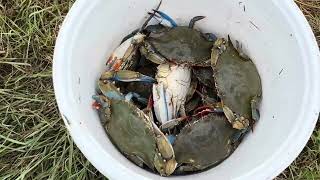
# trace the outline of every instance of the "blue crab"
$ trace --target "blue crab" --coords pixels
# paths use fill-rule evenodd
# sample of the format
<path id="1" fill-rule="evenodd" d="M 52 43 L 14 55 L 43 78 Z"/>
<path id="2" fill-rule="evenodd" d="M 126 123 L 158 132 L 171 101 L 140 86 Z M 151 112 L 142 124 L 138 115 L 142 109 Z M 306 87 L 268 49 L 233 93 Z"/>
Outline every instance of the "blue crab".
<path id="1" fill-rule="evenodd" d="M 203 16 L 196 16 L 190 21 L 189 26 L 184 26 L 168 27 L 160 25 L 154 25 L 151 29 L 149 25 L 150 34 L 144 40 L 144 41 L 140 47 L 140 52 L 149 60 L 157 64 L 159 64 L 156 76 L 157 83 L 153 85 L 154 108 L 158 120 L 163 124 L 173 119 L 175 119 L 179 116 L 186 116 L 184 105 L 186 101 L 191 81 L 191 72 L 192 66 L 199 66 L 210 67 L 211 63 L 210 55 L 213 44 L 212 39 L 208 38 L 208 36 L 193 28 L 196 21 L 203 19 Z"/>
<path id="2" fill-rule="evenodd" d="M 204 18 L 203 16 L 196 16 L 190 21 L 189 26 L 179 26 L 171 28 L 164 27 L 160 28 L 155 31 L 150 33 L 149 37 L 145 37 L 143 45 L 140 48 L 140 52 L 153 62 L 159 64 L 168 62 L 172 62 L 174 64 L 187 64 L 190 66 L 210 66 L 210 53 L 213 46 L 213 42 L 209 38 L 199 31 L 193 28 L 195 24 L 195 22 Z"/>
<path id="3" fill-rule="evenodd" d="M 250 59 L 244 58 L 233 45 L 229 36 L 228 40 L 221 38 L 216 41 L 212 50 L 212 66 L 214 70 L 214 76 L 219 97 L 221 98 L 223 109 L 226 116 L 235 129 L 246 129 L 259 119 L 259 111 L 258 109 L 262 94 L 262 89 L 260 77 L 255 65 Z"/>
<path id="4" fill-rule="evenodd" d="M 126 98 L 111 81 L 99 80 L 99 88 L 102 94 L 93 96 L 94 99 L 101 105 L 100 110 L 100 114 L 105 120 L 105 128 L 107 133 L 111 140 L 119 150 L 121 152 L 129 159 L 140 167 L 144 164 L 152 170 L 156 169 L 162 176 L 168 176 L 173 173 L 177 165 L 174 152 L 172 146 L 167 138 L 158 128 L 154 123 L 151 116 L 138 108 L 130 100 L 130 98 Z"/>
<path id="5" fill-rule="evenodd" d="M 178 164 L 177 173 L 181 173 L 188 172 L 204 170 L 217 165 L 230 156 L 236 147 L 237 143 L 240 139 L 236 139 L 239 132 L 239 130 L 234 129 L 227 120 L 225 116 L 218 115 L 213 113 L 207 115 L 200 118 L 193 117 L 191 122 L 186 125 L 180 132 L 174 141 L 173 146 L 176 157 Z"/>

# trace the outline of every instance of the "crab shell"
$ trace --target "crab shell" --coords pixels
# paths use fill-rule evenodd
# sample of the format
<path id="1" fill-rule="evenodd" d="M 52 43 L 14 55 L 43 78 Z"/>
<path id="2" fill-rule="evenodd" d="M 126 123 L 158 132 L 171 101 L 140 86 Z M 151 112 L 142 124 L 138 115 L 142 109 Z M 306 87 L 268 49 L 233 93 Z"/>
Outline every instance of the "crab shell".
<path id="1" fill-rule="evenodd" d="M 181 131 L 178 135 L 173 145 L 177 161 L 180 166 L 177 170 L 180 173 L 188 171 L 196 171 L 203 170 L 218 164 L 228 157 L 232 153 L 235 148 L 232 143 L 233 137 L 237 132 L 238 130 L 232 128 L 230 124 L 224 116 L 219 116 L 214 114 L 210 114 L 199 119 L 193 118 L 191 123 L 186 125 Z"/>
<path id="2" fill-rule="evenodd" d="M 244 129 L 248 127 L 250 121 L 254 120 L 258 120 L 257 110 L 260 100 L 262 92 L 262 89 L 260 77 L 255 65 L 251 60 L 242 57 L 234 46 L 229 37 L 229 40 L 219 39 L 216 41 L 215 46 L 212 51 L 212 63 L 214 71 L 214 76 L 219 97 L 221 98 L 222 103 L 225 114 L 236 129 Z"/>
<path id="3" fill-rule="evenodd" d="M 104 108 L 99 109 L 100 115 L 105 122 L 105 129 L 110 139 L 117 148 L 121 152 L 133 162 L 139 166 L 146 165 L 152 170 L 156 169 L 162 176 L 168 176 L 174 172 L 177 164 L 172 146 L 166 137 L 153 122 L 152 115 L 146 113 L 130 102 L 126 101 L 123 95 L 116 87 L 113 83 L 99 80 L 99 85 L 100 91 L 104 93 L 107 96 L 101 95 L 101 103 Z"/>
<path id="4" fill-rule="evenodd" d="M 178 26 L 167 31 L 163 32 L 159 35 L 160 34 L 153 33 L 145 39 L 145 47 L 153 47 L 156 53 L 160 54 L 160 55 L 168 60 L 177 64 L 187 64 L 191 66 L 210 66 L 210 53 L 213 46 L 213 43 L 205 39 L 202 33 L 194 29 L 187 27 L 182 26 Z"/>
<path id="5" fill-rule="evenodd" d="M 128 156 L 135 156 L 140 157 L 149 168 L 154 169 L 153 163 L 156 152 L 156 144 L 155 137 L 151 123 L 148 120 L 144 113 L 137 111 L 135 107 L 130 103 L 126 102 L 122 100 L 111 100 L 110 109 L 110 120 L 106 123 L 105 127 L 109 135 L 113 142 L 119 149 L 122 152 Z"/>
<path id="6" fill-rule="evenodd" d="M 177 164 L 175 160 L 175 156 L 171 145 L 165 136 L 160 130 L 156 129 L 146 114 L 131 103 L 123 100 L 110 100 L 110 118 L 105 125 L 105 128 L 111 140 L 121 152 L 127 156 L 131 160 L 140 166 L 144 163 L 151 169 L 155 169 L 163 176 L 168 176 L 173 173 L 175 169 Z"/>

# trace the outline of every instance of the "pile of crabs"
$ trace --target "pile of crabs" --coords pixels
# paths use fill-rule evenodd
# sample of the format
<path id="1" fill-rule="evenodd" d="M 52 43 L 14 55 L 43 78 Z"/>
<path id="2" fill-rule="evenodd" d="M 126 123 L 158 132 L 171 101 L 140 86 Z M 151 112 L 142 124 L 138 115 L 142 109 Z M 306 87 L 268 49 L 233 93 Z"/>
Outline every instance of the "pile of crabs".
<path id="1" fill-rule="evenodd" d="M 103 73 L 98 81 L 98 94 L 93 96 L 95 101 L 94 106 L 98 111 L 102 122 L 110 139 L 120 152 L 130 160 L 140 167 L 156 172 L 163 176 L 168 176 L 172 174 L 183 174 L 200 171 L 216 166 L 232 154 L 246 134 L 252 129 L 254 124 L 259 118 L 258 108 L 262 94 L 260 78 L 256 68 L 252 61 L 232 45 L 231 39 L 218 38 L 210 33 L 204 33 L 194 28 L 195 21 L 205 18 L 199 15 L 190 21 L 189 26 L 179 26 L 166 14 L 156 9 L 142 27 L 125 37 L 120 45 L 112 54 L 107 62 L 107 71 Z M 147 25 L 151 18 L 159 19 L 160 23 L 153 25 Z"/>

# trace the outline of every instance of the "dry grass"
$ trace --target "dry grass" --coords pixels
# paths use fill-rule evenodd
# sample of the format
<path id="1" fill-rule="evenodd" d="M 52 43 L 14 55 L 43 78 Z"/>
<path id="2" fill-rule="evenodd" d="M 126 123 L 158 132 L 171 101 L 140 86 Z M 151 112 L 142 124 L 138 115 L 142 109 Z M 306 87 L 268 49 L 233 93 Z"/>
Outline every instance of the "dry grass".
<path id="1" fill-rule="evenodd" d="M 55 101 L 52 83 L 51 73 L 52 57 L 55 40 L 60 25 L 65 15 L 72 4 L 72 1 L 43 0 L 2 0 L 0 4 L 0 122 L 0 179 L 89 179 L 101 177 L 74 145 L 59 115 Z"/>
<path id="2" fill-rule="evenodd" d="M 320 122 L 318 122 L 317 126 L 311 138 L 308 143 L 308 144 L 298 158 L 292 163 L 290 167 L 285 170 L 282 174 L 278 176 L 277 180 L 284 180 L 282 179 L 289 180 L 320 180 Z M 309 22 L 312 27 L 319 44 L 320 42 L 320 0 L 296 0 L 296 2 L 307 18 Z"/>
<path id="3" fill-rule="evenodd" d="M 73 2 L 72 0 L 0 0 L 0 179 L 103 179 L 102 175 L 94 169 L 75 146 L 67 132 L 57 110 L 52 84 L 51 73 L 52 57 L 55 39 L 60 25 Z M 276 179 L 320 179 L 320 131 L 319 124 L 307 146 L 296 161 Z M 307 17 L 319 41 L 320 41 L 320 0 L 300 0 L 296 1 Z"/>

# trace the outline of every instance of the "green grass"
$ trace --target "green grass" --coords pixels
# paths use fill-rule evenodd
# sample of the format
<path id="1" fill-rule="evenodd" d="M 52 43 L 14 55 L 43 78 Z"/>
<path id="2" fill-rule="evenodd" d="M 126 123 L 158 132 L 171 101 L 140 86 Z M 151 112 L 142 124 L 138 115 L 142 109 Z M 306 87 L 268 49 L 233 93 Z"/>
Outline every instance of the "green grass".
<path id="1" fill-rule="evenodd" d="M 62 21 L 73 1 L 41 0 L 34 1 L 30 0 L 9 0 L 0 2 L 0 179 L 89 179 L 102 177 L 83 156 L 73 143 L 59 115 L 54 96 L 51 74 L 52 58 L 55 40 L 60 25 Z"/>
<path id="2" fill-rule="evenodd" d="M 102 179 L 103 177 L 84 157 L 74 144 L 65 127 L 59 115 L 54 96 L 51 73 L 53 51 L 55 41 L 61 22 L 74 1 L 63 0 L 0 0 L 0 179 Z M 296 161 L 276 179 L 320 179 L 320 131 L 319 124 L 307 146 Z M 318 40 L 320 40 L 320 0 L 303 0 L 297 1 L 304 12 L 313 28 Z"/>

